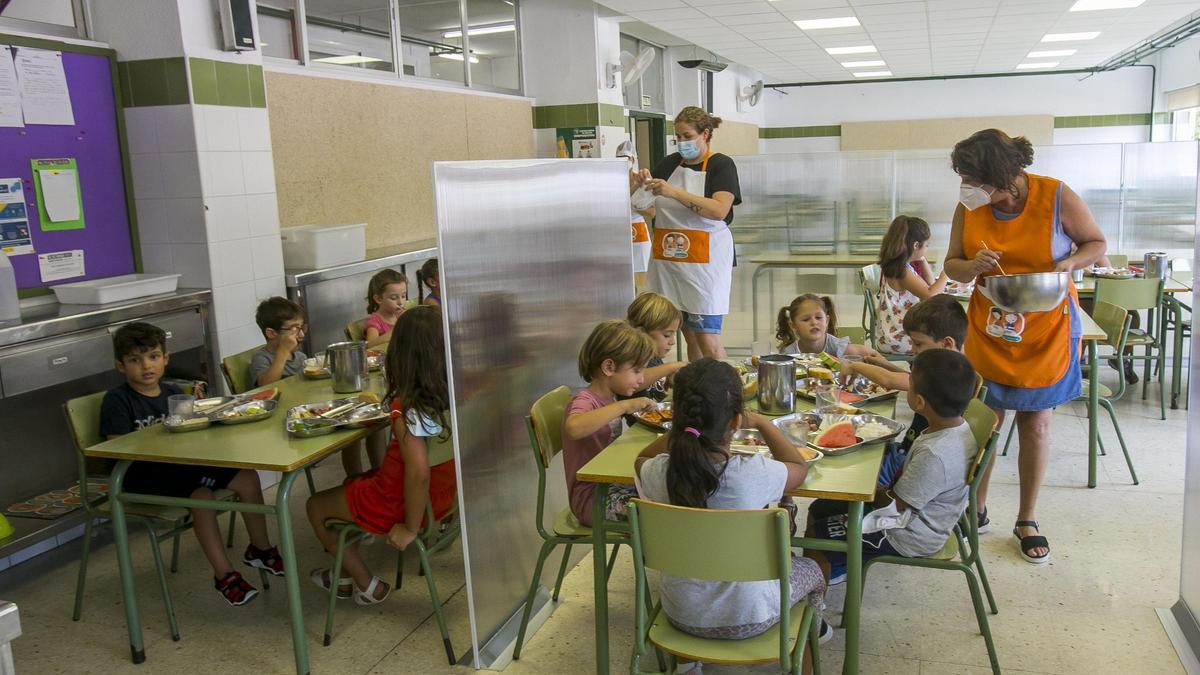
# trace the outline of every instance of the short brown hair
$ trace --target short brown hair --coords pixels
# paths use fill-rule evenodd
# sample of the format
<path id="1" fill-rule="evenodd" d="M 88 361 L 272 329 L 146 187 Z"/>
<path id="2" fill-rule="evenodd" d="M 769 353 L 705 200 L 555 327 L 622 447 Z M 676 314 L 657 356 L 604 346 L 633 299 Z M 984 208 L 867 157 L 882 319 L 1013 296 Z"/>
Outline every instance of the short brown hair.
<path id="1" fill-rule="evenodd" d="M 264 333 L 267 328 L 279 331 L 285 322 L 297 318 L 303 318 L 304 314 L 303 309 L 297 304 L 283 297 L 275 296 L 261 302 L 257 308 L 255 318 L 257 324 Z"/>
<path id="2" fill-rule="evenodd" d="M 945 349 L 934 349 L 921 352 L 915 357 L 911 365 L 911 386 L 913 392 L 923 397 L 938 416 L 946 418 L 961 416 L 965 411 L 974 395 L 976 379 L 976 372 L 969 360 L 961 353 Z"/>
<path id="3" fill-rule="evenodd" d="M 666 330 L 682 322 L 682 314 L 676 305 L 666 297 L 652 292 L 646 292 L 639 295 L 629 306 L 627 312 L 627 321 L 633 326 L 643 331 Z"/>
<path id="4" fill-rule="evenodd" d="M 966 338 L 967 324 L 966 314 L 960 302 L 951 295 L 938 294 L 920 302 L 910 308 L 903 318 L 903 329 L 909 333 L 918 332 L 926 335 L 936 341 L 948 337 L 953 339 L 957 349 L 962 350 Z"/>
<path id="5" fill-rule="evenodd" d="M 152 324 L 141 322 L 133 322 L 121 326 L 113 335 L 114 356 L 116 361 L 121 362 L 128 354 L 138 354 L 158 348 L 166 353 L 166 334 L 164 330 Z"/>
<path id="6" fill-rule="evenodd" d="M 975 133 L 956 144 L 951 154 L 952 168 L 959 176 L 1016 194 L 1015 183 L 1021 172 L 1033 162 L 1033 147 L 1030 141 L 1023 136 L 1011 137 L 999 129 L 986 129 Z"/>
<path id="7" fill-rule="evenodd" d="M 682 123 L 694 128 L 698 134 L 702 134 L 706 131 L 709 132 L 709 140 L 711 140 L 713 130 L 719 127 L 722 122 L 721 118 L 710 114 L 702 108 L 694 106 L 686 106 L 675 117 L 673 121 L 675 125 Z"/>
<path id="8" fill-rule="evenodd" d="M 581 348 L 578 359 L 578 370 L 581 377 L 587 382 L 591 382 L 605 360 L 611 359 L 618 367 L 630 364 L 637 366 L 644 366 L 654 354 L 655 349 L 654 344 L 650 337 L 624 320 L 608 320 L 602 322 L 595 327 Z"/>

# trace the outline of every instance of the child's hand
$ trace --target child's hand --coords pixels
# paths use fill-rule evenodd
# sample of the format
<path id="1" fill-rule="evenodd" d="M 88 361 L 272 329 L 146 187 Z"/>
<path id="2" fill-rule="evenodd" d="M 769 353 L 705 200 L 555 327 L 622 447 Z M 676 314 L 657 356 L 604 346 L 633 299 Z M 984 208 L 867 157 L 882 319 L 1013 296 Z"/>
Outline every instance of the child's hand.
<path id="1" fill-rule="evenodd" d="M 654 410 L 658 408 L 658 403 L 652 399 L 645 397 L 639 397 L 624 401 L 625 407 L 625 414 L 633 414 L 639 412 Z"/>
<path id="2" fill-rule="evenodd" d="M 841 386 L 846 386 L 857 373 L 855 367 L 857 364 L 853 362 L 843 362 L 842 367 L 838 375 L 838 381 Z"/>
<path id="3" fill-rule="evenodd" d="M 299 344 L 297 338 L 296 331 L 288 331 L 279 333 L 279 341 L 276 353 L 281 354 L 285 353 L 289 355 L 297 349 Z"/>
<path id="4" fill-rule="evenodd" d="M 404 523 L 396 523 L 389 531 L 387 535 L 388 544 L 399 550 L 405 550 L 408 545 L 416 538 L 417 534 L 409 529 Z"/>
<path id="5" fill-rule="evenodd" d="M 890 369 L 890 362 L 880 354 L 876 353 L 865 357 L 864 358 L 864 363 Z"/>

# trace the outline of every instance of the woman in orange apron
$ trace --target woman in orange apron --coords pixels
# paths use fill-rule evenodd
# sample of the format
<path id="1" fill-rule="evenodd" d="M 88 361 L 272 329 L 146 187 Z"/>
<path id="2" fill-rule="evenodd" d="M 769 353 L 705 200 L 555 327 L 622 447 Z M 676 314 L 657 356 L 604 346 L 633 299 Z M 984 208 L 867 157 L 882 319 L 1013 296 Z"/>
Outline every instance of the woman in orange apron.
<path id="1" fill-rule="evenodd" d="M 674 118 L 674 129 L 679 151 L 667 156 L 650 171 L 642 170 L 642 186 L 654 195 L 654 230 L 651 237 L 652 255 L 648 271 L 648 288 L 671 299 L 683 312 L 682 330 L 687 344 L 689 361 L 705 357 L 723 358 L 726 354 L 720 340 L 724 314 L 728 313 L 735 245 L 729 227 L 733 217 L 732 207 L 741 202 L 736 166 L 728 156 L 710 151 L 713 130 L 722 122 L 699 107 L 688 106 Z"/>
<path id="2" fill-rule="evenodd" d="M 1024 172 L 1033 160 L 1033 147 L 1025 137 L 1011 138 L 1001 131 L 989 128 L 956 144 L 952 154 L 953 169 L 961 177 L 960 203 L 955 211 L 945 269 L 950 277 L 962 283 L 998 273 L 998 263 L 1007 274 L 1060 271 L 1067 272 L 1090 266 L 1105 253 L 1106 241 L 1084 201 L 1059 180 Z M 1005 410 L 1015 410 L 1019 442 L 1020 507 L 1013 532 L 1024 560 L 1037 564 L 1049 561 L 1049 542 L 1040 533 L 1035 516 L 1036 502 L 1048 460 L 1048 441 L 1053 408 L 1080 396 L 1082 382 L 1079 361 L 1081 328 L 1077 295 L 1074 287 L 1060 306 L 1052 311 L 1019 314 L 996 309 L 977 287 L 972 294 L 968 310 L 968 328 L 964 351 L 988 386 L 987 402 L 1003 420 Z M 981 525 L 987 523 L 986 504 L 990 465 L 977 495 Z"/>

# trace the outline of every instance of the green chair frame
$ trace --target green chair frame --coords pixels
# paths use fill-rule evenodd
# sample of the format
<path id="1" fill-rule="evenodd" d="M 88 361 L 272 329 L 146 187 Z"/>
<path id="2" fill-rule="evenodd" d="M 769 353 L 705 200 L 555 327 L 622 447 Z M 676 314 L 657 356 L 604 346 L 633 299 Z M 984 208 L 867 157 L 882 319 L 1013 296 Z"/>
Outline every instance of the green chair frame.
<path id="1" fill-rule="evenodd" d="M 635 636 L 630 673 L 641 675 L 641 659 L 649 654 L 650 645 L 669 654 L 666 672 L 674 673 L 677 659 L 739 665 L 778 663 L 784 672 L 801 674 L 805 644 L 811 648 L 813 673 L 820 674 L 818 636 L 820 625 L 813 608 L 802 599 L 793 605 L 789 580 L 792 559 L 787 510 L 780 508 L 741 510 L 695 509 L 633 499 L 628 506 L 634 562 L 636 596 Z M 763 634 L 742 640 L 706 639 L 684 633 L 670 624 L 658 603 L 648 610 L 647 568 L 677 577 L 728 582 L 777 581 L 780 586 L 780 622 Z"/>
<path id="2" fill-rule="evenodd" d="M 436 621 L 441 634 L 448 663 L 451 667 L 457 663 L 444 615 L 443 607 L 430 564 L 430 556 L 447 548 L 461 536 L 461 528 L 457 525 L 445 526 L 457 512 L 457 503 L 440 519 L 435 519 L 431 504 L 426 500 L 424 524 L 412 544 L 417 550 L 420 560 L 420 574 L 425 577 Z M 369 533 L 353 523 L 335 519 L 326 520 L 325 525 L 338 531 L 339 537 L 330 574 L 331 578 L 323 643 L 325 647 L 332 643 L 334 617 L 338 585 L 336 580 L 340 574 L 344 551 L 348 545 L 361 541 Z M 449 439 L 443 440 L 434 438 L 428 441 L 429 467 L 437 466 L 454 460 L 453 442 Z M 394 590 L 402 588 L 405 551 L 399 550 L 397 557 Z"/>
<path id="3" fill-rule="evenodd" d="M 1108 258 L 1110 266 L 1116 268 L 1127 268 L 1129 261 L 1128 255 L 1120 254 L 1107 254 L 1106 257 Z"/>
<path id="4" fill-rule="evenodd" d="M 361 318 L 350 322 L 345 326 L 344 333 L 348 341 L 360 341 L 365 340 L 365 318 Z"/>
<path id="5" fill-rule="evenodd" d="M 1105 301 L 1096 301 L 1093 311 L 1093 318 L 1108 336 L 1103 342 L 1114 349 L 1114 353 L 1119 354 L 1123 353 L 1130 328 L 1131 318 L 1125 309 Z M 1121 448 L 1134 485 L 1138 485 L 1139 481 L 1112 402 L 1120 400 L 1126 392 L 1127 386 L 1124 367 L 1118 370 L 1119 385 L 1116 393 L 1101 383 L 1098 401 L 1108 414 Z M 1009 429 L 1001 456 L 1006 456 L 1015 434 L 1016 425 L 1014 420 Z M 1097 435 L 1100 454 L 1106 455 L 1103 438 Z M 1083 378 L 1083 391 L 1087 393 L 1089 386 L 1089 378 Z M 1087 401 L 1087 394 L 1083 393 L 1075 401 Z M 1089 377 L 1098 374 L 1089 373 Z"/>
<path id="6" fill-rule="evenodd" d="M 1107 302 L 1129 311 L 1147 310 L 1149 315 L 1145 331 L 1129 330 L 1126 342 L 1128 346 L 1144 348 L 1144 355 L 1125 354 L 1123 350 L 1115 355 L 1123 367 L 1125 362 L 1141 361 L 1145 364 L 1142 385 L 1142 398 L 1147 399 L 1152 362 L 1157 363 L 1160 406 L 1160 419 L 1166 420 L 1165 347 L 1162 326 L 1155 330 L 1155 312 L 1163 312 L 1163 291 L 1164 281 L 1159 279 L 1136 279 L 1096 279 L 1095 302 Z"/>
<path id="7" fill-rule="evenodd" d="M 545 562 L 557 546 L 565 544 L 552 596 L 553 601 L 557 601 L 568 566 L 572 546 L 576 544 L 591 544 L 592 530 L 578 523 L 569 507 L 564 507 L 558 515 L 552 528 L 553 534 L 547 531 L 544 525 L 547 472 L 553 460 L 562 450 L 562 429 L 566 408 L 571 396 L 571 390 L 565 386 L 560 386 L 541 397 L 535 402 L 525 420 L 538 474 L 538 488 L 535 515 L 535 528 L 542 541 L 525 604 L 513 654 L 513 660 L 519 660 Z M 629 541 L 618 524 L 611 523 L 607 526 L 608 542 L 614 546 L 606 567 L 610 576 L 620 545 Z"/>
<path id="8" fill-rule="evenodd" d="M 248 350 L 222 358 L 221 370 L 228 389 L 231 394 L 241 394 L 257 388 L 257 384 L 250 379 L 250 365 L 253 355 L 262 349 L 264 345 L 260 345 Z M 305 466 L 304 471 L 306 481 L 310 494 L 316 494 L 315 482 L 311 472 L 311 466 Z"/>
<path id="9" fill-rule="evenodd" d="M 836 332 L 840 337 L 850 338 L 851 343 L 858 344 L 868 344 L 869 335 L 868 328 L 856 326 L 839 326 Z"/>
<path id="10" fill-rule="evenodd" d="M 984 568 L 980 554 L 976 503 L 977 493 L 987 466 L 990 462 L 998 440 L 998 417 L 980 399 L 972 399 L 964 416 L 980 449 L 968 474 L 968 506 L 943 548 L 932 556 L 923 558 L 911 558 L 899 556 L 879 556 L 864 560 L 863 577 L 865 590 L 867 574 L 874 564 L 887 564 L 959 571 L 966 577 L 980 631 L 983 635 L 993 673 L 999 675 L 1000 667 L 979 587 L 981 581 L 992 614 L 997 614 L 998 610 Z"/>
<path id="11" fill-rule="evenodd" d="M 98 523 L 110 519 L 110 507 L 106 498 L 94 499 L 89 491 L 87 464 L 84 449 L 100 443 L 100 411 L 105 392 L 98 392 L 68 400 L 62 407 L 76 452 L 81 502 L 86 514 L 72 616 L 73 622 L 81 619 L 93 531 Z M 180 535 L 192 527 L 191 513 L 187 508 L 137 504 L 127 506 L 127 517 L 146 528 L 168 619 L 172 640 L 180 641 L 180 633 L 165 573 L 160 547 L 161 542 L 172 540 L 171 573 L 177 572 L 180 547 Z M 232 547 L 237 511 L 231 511 L 226 546 Z M 216 490 L 214 498 L 221 501 L 235 500 L 236 494 L 228 490 Z M 268 588 L 265 573 L 262 577 L 264 588 Z"/>

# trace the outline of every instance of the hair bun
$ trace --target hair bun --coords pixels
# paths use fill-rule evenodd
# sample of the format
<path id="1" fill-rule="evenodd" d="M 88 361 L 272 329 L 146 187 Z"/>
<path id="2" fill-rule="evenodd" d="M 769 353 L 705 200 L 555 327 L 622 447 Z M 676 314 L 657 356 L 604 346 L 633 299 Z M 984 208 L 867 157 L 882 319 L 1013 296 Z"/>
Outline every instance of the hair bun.
<path id="1" fill-rule="evenodd" d="M 719 128 L 724 119 L 713 115 L 710 115 L 711 126 L 715 129 L 715 128 Z"/>

